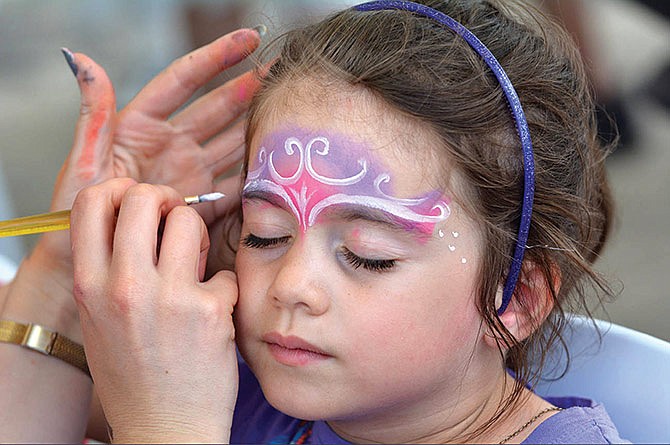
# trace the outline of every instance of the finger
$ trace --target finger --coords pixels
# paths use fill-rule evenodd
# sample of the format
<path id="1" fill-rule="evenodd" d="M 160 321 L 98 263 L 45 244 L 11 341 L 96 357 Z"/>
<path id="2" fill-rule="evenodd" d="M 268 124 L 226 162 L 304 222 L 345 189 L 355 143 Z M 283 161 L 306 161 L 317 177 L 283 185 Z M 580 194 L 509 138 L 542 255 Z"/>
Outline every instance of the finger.
<path id="1" fill-rule="evenodd" d="M 241 29 L 224 36 L 176 60 L 148 84 L 129 105 L 128 109 L 134 109 L 160 119 L 166 118 L 187 101 L 193 93 L 216 75 L 241 61 L 257 48 L 260 42 L 260 37 L 257 31 L 250 29 Z"/>
<path id="2" fill-rule="evenodd" d="M 112 142 L 115 112 L 115 96 L 112 84 L 104 70 L 86 55 L 79 53 L 72 53 L 66 49 L 62 50 L 77 80 L 81 93 L 80 113 L 75 132 L 74 142 L 68 163 L 69 167 L 74 169 L 75 176 L 85 185 L 95 183 L 96 176 L 113 161 L 107 154 Z"/>
<path id="3" fill-rule="evenodd" d="M 172 121 L 173 125 L 183 133 L 189 134 L 200 143 L 205 141 L 222 130 L 246 111 L 251 98 L 260 85 L 258 78 L 254 72 L 248 72 L 228 82 L 202 97 L 176 116 Z"/>
<path id="4" fill-rule="evenodd" d="M 165 225 L 158 262 L 158 269 L 173 279 L 184 282 L 193 282 L 203 280 L 207 254 L 209 250 L 210 242 L 207 229 L 202 219 L 194 209 L 182 205 L 171 210 L 166 217 Z"/>
<path id="5" fill-rule="evenodd" d="M 57 177 L 55 191 L 51 205 L 51 210 L 59 210 L 71 207 L 77 192 L 86 186 L 98 182 L 106 169 L 111 168 L 111 159 L 109 152 L 115 121 L 115 98 L 112 85 L 103 69 L 85 55 L 78 53 L 73 53 L 66 49 L 62 49 L 67 61 L 76 77 L 80 90 L 81 97 L 80 114 L 77 124 L 73 145 L 66 161 L 61 168 Z"/>
<path id="6" fill-rule="evenodd" d="M 117 210 L 127 189 L 136 183 L 131 178 L 118 178 L 106 182 L 102 184 L 84 189 L 77 195 L 72 208 L 70 218 L 71 225 L 70 235 L 73 259 L 75 282 L 81 284 L 75 288 L 85 287 L 97 278 L 105 276 L 100 272 L 107 269 L 110 263 L 112 252 L 112 246 Z"/>
<path id="7" fill-rule="evenodd" d="M 184 205 L 183 198 L 172 188 L 160 185 L 138 184 L 129 188 L 122 200 L 118 213 L 118 217 L 114 235 L 112 264 L 115 269 L 121 273 L 128 273 L 135 274 L 139 271 L 147 271 L 157 263 L 157 254 L 158 232 L 161 219 L 173 208 L 178 205 Z"/>
<path id="8" fill-rule="evenodd" d="M 217 177 L 225 173 L 232 167 L 238 164 L 243 160 L 245 151 L 245 127 L 246 121 L 240 120 L 230 128 L 211 140 L 206 146 L 205 155 L 205 161 L 210 167 L 213 177 Z"/>
<path id="9" fill-rule="evenodd" d="M 210 239 L 215 240 L 216 247 L 210 249 L 207 263 L 206 276 L 210 276 L 220 270 L 235 270 L 235 259 L 240 237 L 241 221 L 239 209 L 226 217 L 215 221 L 208 226 L 210 235 Z"/>

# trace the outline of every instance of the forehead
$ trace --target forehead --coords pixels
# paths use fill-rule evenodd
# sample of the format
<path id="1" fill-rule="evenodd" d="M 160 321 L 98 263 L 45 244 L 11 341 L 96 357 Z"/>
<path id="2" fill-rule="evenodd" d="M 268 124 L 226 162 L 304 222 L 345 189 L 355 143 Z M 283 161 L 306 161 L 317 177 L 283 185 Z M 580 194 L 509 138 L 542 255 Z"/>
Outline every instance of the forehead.
<path id="1" fill-rule="evenodd" d="M 280 202 L 294 214 L 302 229 L 306 230 L 314 224 L 321 213 L 330 209 L 339 209 L 340 216 L 347 214 L 356 219 L 365 219 L 424 234 L 431 234 L 436 224 L 446 219 L 450 215 L 449 200 L 439 189 L 423 194 L 404 177 L 403 193 L 395 191 L 393 177 L 400 175 L 399 171 L 391 172 L 384 163 L 374 159 L 372 151 L 336 133 L 326 130 L 316 131 L 303 129 L 299 127 L 289 127 L 288 129 L 276 130 L 265 137 L 250 165 L 243 193 L 245 199 L 263 199 L 272 203 Z M 402 197 L 406 192 L 411 198 Z"/>
<path id="2" fill-rule="evenodd" d="M 329 209 L 352 209 L 354 215 L 378 221 L 389 221 L 399 227 L 409 227 L 423 233 L 431 233 L 435 224 L 449 217 L 449 200 L 440 189 L 430 185 L 438 182 L 434 172 L 440 170 L 427 162 L 433 149 L 415 128 L 403 128 L 399 125 L 392 125 L 393 118 L 374 105 L 354 98 L 350 99 L 339 94 L 337 100 L 324 100 L 287 108 L 274 123 L 265 122 L 264 131 L 253 140 L 244 194 L 246 198 L 262 198 L 277 202 L 271 195 L 283 202 L 295 215 L 304 230 L 313 225 L 320 214 Z M 408 137 L 412 130 L 417 131 L 416 136 Z M 324 113 L 323 104 L 328 111 Z"/>
<path id="3" fill-rule="evenodd" d="M 313 161 L 323 167 L 332 168 L 365 159 L 369 166 L 377 167 L 392 175 L 394 191 L 404 196 L 444 187 L 444 161 L 439 154 L 441 142 L 429 126 L 403 115 L 382 102 L 364 88 L 340 83 L 335 84 L 303 79 L 299 84 L 288 87 L 280 87 L 265 99 L 264 113 L 250 138 L 249 167 L 256 163 L 261 148 L 283 146 L 285 141 L 292 137 L 300 137 L 305 145 L 315 138 L 328 138 L 328 156 L 312 156 Z M 323 141 L 315 141 L 313 148 L 319 150 L 325 149 Z"/>

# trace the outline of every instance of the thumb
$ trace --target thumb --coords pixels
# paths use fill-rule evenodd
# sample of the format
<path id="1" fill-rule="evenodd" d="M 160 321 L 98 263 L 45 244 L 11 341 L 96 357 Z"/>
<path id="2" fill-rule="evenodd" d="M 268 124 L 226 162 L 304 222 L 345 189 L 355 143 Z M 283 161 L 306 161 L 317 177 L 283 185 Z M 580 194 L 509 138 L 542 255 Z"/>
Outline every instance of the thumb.
<path id="1" fill-rule="evenodd" d="M 76 127 L 73 145 L 67 160 L 60 171 L 57 182 L 57 188 L 61 193 L 54 197 L 54 206 L 59 204 L 63 207 L 69 206 L 77 192 L 83 187 L 97 183 L 110 177 L 113 166 L 113 159 L 111 151 L 111 145 L 114 132 L 116 109 L 114 89 L 105 71 L 90 58 L 80 53 L 73 53 L 64 47 L 62 51 L 77 80 L 81 96 L 80 113 Z"/>
<path id="2" fill-rule="evenodd" d="M 217 297 L 219 304 L 226 305 L 231 314 L 234 306 L 237 302 L 238 296 L 238 290 L 237 277 L 234 272 L 226 270 L 219 271 L 207 281 L 201 284 L 204 288 L 214 293 Z"/>

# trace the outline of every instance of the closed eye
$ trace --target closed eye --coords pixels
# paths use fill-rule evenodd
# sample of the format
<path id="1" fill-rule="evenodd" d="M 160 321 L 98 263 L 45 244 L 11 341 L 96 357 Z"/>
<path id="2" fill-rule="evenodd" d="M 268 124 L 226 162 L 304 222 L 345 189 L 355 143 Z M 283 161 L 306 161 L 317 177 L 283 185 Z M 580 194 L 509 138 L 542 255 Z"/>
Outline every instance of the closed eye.
<path id="1" fill-rule="evenodd" d="M 290 236 L 279 237 L 273 238 L 262 238 L 250 233 L 242 241 L 243 246 L 251 248 L 259 248 L 257 249 L 267 248 L 275 246 L 286 243 L 290 238 Z"/>
<path id="2" fill-rule="evenodd" d="M 395 267 L 397 260 L 393 259 L 375 259 L 363 258 L 355 254 L 348 249 L 344 248 L 342 253 L 347 262 L 355 269 L 361 268 L 374 272 L 385 272 Z"/>

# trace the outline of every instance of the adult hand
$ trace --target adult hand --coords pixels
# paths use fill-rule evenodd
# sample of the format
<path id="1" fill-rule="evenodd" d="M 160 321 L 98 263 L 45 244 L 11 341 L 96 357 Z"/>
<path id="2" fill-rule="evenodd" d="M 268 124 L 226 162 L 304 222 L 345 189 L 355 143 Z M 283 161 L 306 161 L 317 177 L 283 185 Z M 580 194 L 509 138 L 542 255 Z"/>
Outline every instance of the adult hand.
<path id="1" fill-rule="evenodd" d="M 131 179 L 115 179 L 81 191 L 73 205 L 71 234 L 74 265 L 75 295 L 83 330 L 86 353 L 97 391 L 115 440 L 124 443 L 159 442 L 228 442 L 237 391 L 237 362 L 232 314 L 237 298 L 237 287 L 234 273 L 226 271 L 219 272 L 206 282 L 202 281 L 209 242 L 206 225 L 195 209 L 184 206 L 181 194 L 168 187 L 134 183 Z"/>
<path id="2" fill-rule="evenodd" d="M 78 190 L 114 177 L 130 177 L 140 182 L 169 185 L 185 196 L 218 190 L 229 196 L 225 199 L 211 204 L 202 204 L 197 207 L 207 223 L 237 205 L 239 179 L 235 176 L 215 184 L 215 178 L 242 159 L 244 148 L 244 124 L 241 118 L 259 83 L 253 73 L 243 74 L 200 98 L 175 114 L 198 89 L 219 73 L 240 61 L 257 48 L 261 38 L 254 29 L 242 29 L 227 35 L 178 59 L 146 85 L 127 106 L 117 114 L 113 87 L 104 70 L 84 54 L 65 52 L 81 90 L 81 107 L 73 147 L 57 178 L 51 210 L 70 208 Z M 72 284 L 72 270 L 69 237 L 64 231 L 42 235 L 30 258 L 19 272 L 14 288 L 24 302 L 27 294 L 43 296 L 35 303 L 37 307 L 49 306 L 47 311 L 61 313 L 58 317 L 66 321 L 55 326 L 78 338 L 74 306 L 71 300 Z M 20 312 L 31 313 L 32 309 L 22 308 Z"/>
<path id="3" fill-rule="evenodd" d="M 217 190 L 226 193 L 230 198 L 215 205 L 198 207 L 208 224 L 217 215 L 234 206 L 239 184 L 236 177 L 217 184 L 215 178 L 242 159 L 244 151 L 244 123 L 240 118 L 258 85 L 254 73 L 247 73 L 221 86 L 173 115 L 197 90 L 222 71 L 242 60 L 258 46 L 260 38 L 256 30 L 242 29 L 227 35 L 177 60 L 147 84 L 135 98 L 120 112 L 116 114 L 114 90 L 104 70 L 84 54 L 66 52 L 66 56 L 77 77 L 81 92 L 81 110 L 72 150 L 59 175 L 53 200 L 52 210 L 70 207 L 78 189 L 115 177 L 129 177 L 141 182 L 170 185 L 183 195 L 199 194 Z M 55 247 L 59 256 L 67 256 L 60 245 Z"/>

